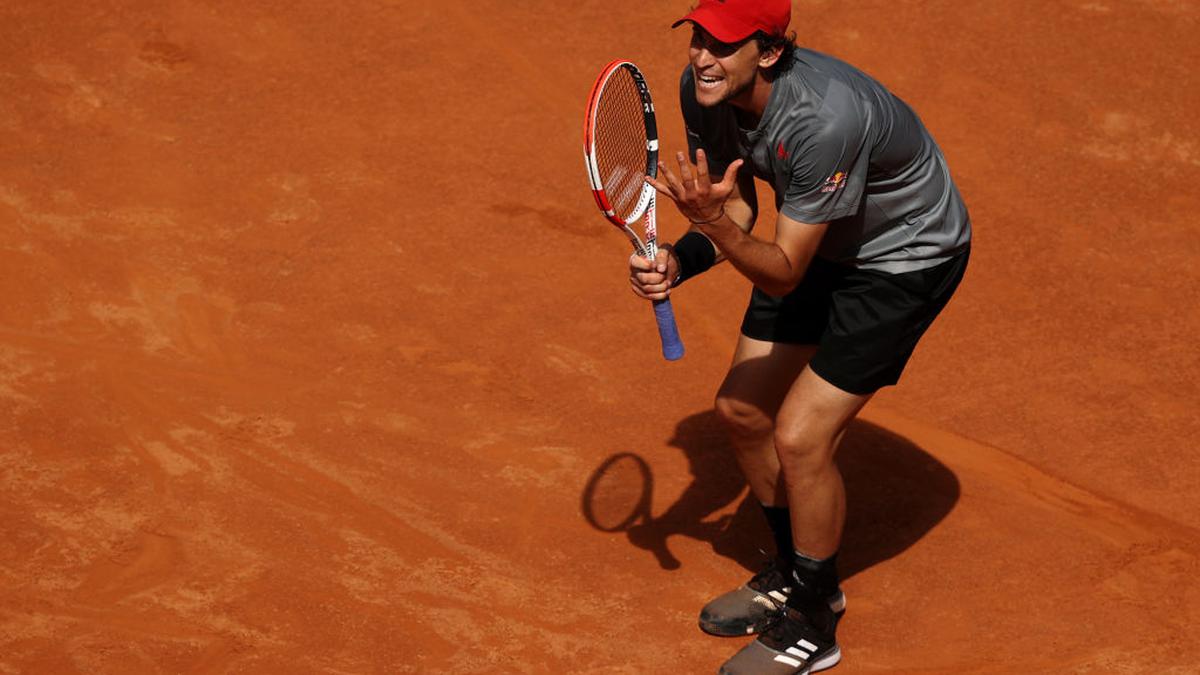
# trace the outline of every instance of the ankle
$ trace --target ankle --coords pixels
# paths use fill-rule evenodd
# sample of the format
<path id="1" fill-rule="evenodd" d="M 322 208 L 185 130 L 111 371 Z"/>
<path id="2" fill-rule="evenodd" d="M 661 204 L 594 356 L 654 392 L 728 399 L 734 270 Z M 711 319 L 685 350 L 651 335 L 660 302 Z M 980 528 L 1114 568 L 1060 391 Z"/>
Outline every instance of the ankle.
<path id="1" fill-rule="evenodd" d="M 837 569 L 837 553 L 822 559 L 817 559 L 807 555 L 800 551 L 793 551 L 792 566 L 792 576 L 799 594 L 809 596 L 815 599 L 824 600 L 837 591 L 839 586 L 839 579 Z"/>

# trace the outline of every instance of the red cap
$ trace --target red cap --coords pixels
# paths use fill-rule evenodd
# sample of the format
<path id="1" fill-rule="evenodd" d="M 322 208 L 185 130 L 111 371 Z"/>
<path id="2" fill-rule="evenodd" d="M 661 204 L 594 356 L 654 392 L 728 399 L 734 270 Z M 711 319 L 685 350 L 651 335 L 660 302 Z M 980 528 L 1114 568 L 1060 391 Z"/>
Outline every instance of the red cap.
<path id="1" fill-rule="evenodd" d="M 672 24 L 672 28 L 689 21 L 698 24 L 719 41 L 726 43 L 736 43 L 761 30 L 771 36 L 783 36 L 790 22 L 791 0 L 699 0 L 697 6 L 685 16 Z"/>

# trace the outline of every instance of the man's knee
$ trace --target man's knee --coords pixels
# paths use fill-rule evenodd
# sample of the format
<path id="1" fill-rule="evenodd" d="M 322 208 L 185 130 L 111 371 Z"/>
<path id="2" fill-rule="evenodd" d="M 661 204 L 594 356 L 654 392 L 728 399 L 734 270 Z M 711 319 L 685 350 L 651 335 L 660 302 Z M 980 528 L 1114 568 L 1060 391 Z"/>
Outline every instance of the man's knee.
<path id="1" fill-rule="evenodd" d="M 738 437 L 760 437 L 769 435 L 773 428 L 773 419 L 757 406 L 752 403 L 718 393 L 714 406 L 718 416 L 724 423 L 729 432 Z"/>
<path id="2" fill-rule="evenodd" d="M 835 439 L 813 429 L 800 425 L 789 425 L 788 427 L 774 430 L 774 441 L 780 464 L 789 480 L 798 479 L 817 474 L 831 466 L 833 462 Z"/>

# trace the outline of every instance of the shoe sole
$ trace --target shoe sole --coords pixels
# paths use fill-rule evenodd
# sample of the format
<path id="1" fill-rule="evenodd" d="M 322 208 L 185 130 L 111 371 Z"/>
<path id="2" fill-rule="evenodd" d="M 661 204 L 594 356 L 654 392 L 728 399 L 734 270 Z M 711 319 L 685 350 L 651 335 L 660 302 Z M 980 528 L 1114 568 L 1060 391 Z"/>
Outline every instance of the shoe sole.
<path id="1" fill-rule="evenodd" d="M 787 653 L 776 652 L 772 648 L 763 650 L 776 655 L 767 662 L 761 663 L 753 670 L 760 673 L 768 672 L 778 675 L 783 675 L 786 667 L 793 670 L 786 671 L 788 675 L 807 675 L 832 668 L 840 662 L 841 658 L 840 647 L 835 645 L 829 653 L 810 663 L 805 662 Z M 747 672 L 744 664 L 738 669 L 730 668 L 728 662 L 719 669 L 719 675 L 734 675 Z M 765 654 L 759 658 L 769 658 Z"/>

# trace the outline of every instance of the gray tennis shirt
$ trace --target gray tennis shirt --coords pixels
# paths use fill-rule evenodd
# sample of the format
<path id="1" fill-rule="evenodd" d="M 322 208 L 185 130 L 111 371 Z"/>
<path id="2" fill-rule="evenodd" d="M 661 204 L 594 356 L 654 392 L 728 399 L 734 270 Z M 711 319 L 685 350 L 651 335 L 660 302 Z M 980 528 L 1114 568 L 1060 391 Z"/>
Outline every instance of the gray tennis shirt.
<path id="1" fill-rule="evenodd" d="M 719 175 L 738 157 L 747 160 L 741 171 L 752 168 L 755 176 L 773 185 L 778 212 L 804 223 L 830 223 L 817 254 L 822 258 L 862 268 L 899 273 L 934 267 L 970 245 L 970 218 L 937 145 L 911 108 L 868 75 L 840 60 L 811 50 L 797 49 L 793 66 L 775 81 L 764 113 L 755 129 L 741 128 L 733 107 L 726 102 L 707 109 L 696 103 L 691 66 L 685 68 L 681 82 L 681 104 L 693 160 L 697 148 L 705 148 L 712 174 Z"/>

